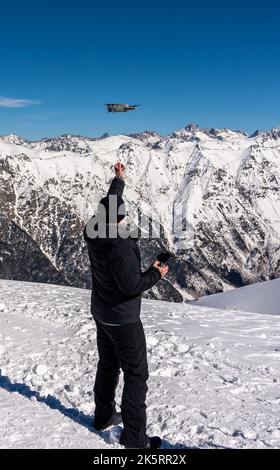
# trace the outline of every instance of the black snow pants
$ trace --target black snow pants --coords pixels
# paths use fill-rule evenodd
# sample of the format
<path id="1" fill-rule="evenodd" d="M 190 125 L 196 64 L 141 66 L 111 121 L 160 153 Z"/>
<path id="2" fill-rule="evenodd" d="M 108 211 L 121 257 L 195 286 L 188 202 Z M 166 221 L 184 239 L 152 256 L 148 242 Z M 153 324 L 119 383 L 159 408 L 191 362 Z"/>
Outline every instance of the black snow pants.
<path id="1" fill-rule="evenodd" d="M 146 383 L 149 377 L 147 360 L 146 345 L 146 340 L 141 320 L 133 323 L 129 323 L 117 326 L 105 325 L 95 319 L 97 331 L 97 343 L 99 359 L 94 387 L 95 407 L 94 425 L 101 426 L 107 422 L 115 412 L 115 392 L 119 379 L 120 369 L 122 369 L 124 376 L 124 384 L 122 396 L 121 409 L 122 418 L 124 427 L 120 439 L 120 443 L 128 447 L 144 448 L 149 441 L 146 431 L 146 406 L 145 401 L 148 388 Z"/>

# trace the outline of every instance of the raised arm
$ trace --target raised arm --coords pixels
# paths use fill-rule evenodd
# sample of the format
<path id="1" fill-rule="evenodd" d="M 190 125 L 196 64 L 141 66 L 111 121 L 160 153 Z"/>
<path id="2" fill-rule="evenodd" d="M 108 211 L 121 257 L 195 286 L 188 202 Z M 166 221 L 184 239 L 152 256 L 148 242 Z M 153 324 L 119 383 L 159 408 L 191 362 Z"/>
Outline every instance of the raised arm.
<path id="1" fill-rule="evenodd" d="M 122 198 L 125 183 L 124 176 L 125 169 L 124 165 L 119 162 L 117 162 L 114 167 L 115 171 L 115 176 L 112 181 L 108 190 L 107 195 L 118 195 Z"/>

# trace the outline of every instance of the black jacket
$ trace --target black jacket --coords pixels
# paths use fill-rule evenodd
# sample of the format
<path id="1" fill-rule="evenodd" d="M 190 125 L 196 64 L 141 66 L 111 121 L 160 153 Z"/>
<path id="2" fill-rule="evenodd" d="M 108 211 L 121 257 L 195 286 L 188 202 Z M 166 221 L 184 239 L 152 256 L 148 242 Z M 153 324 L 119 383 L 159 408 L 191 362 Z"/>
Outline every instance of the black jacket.
<path id="1" fill-rule="evenodd" d="M 92 285 L 91 312 L 94 318 L 106 323 L 121 324 L 134 322 L 138 320 L 140 315 L 142 292 L 147 290 L 157 283 L 161 278 L 159 270 L 151 266 L 145 272 L 141 273 L 141 262 L 140 251 L 137 243 L 137 239 L 131 237 L 125 238 L 118 237 L 116 238 L 97 238 L 89 238 L 85 226 L 84 237 L 87 242 L 92 273 Z M 119 177 L 115 177 L 112 182 L 109 189 L 108 194 L 117 194 L 122 197 L 124 186 L 124 179 Z"/>

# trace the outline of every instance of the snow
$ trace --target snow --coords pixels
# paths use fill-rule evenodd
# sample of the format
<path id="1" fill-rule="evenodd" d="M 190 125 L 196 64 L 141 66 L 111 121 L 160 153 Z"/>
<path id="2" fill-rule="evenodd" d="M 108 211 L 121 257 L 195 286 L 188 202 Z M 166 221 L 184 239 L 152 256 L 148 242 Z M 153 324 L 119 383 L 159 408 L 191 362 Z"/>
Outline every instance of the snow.
<path id="1" fill-rule="evenodd" d="M 215 448 L 274 448 L 280 445 L 279 393 L 280 351 L 279 347 L 280 327 L 278 316 L 212 308 L 195 304 L 177 304 L 143 299 L 142 319 L 146 333 L 150 375 L 147 401 L 148 434 L 162 436 L 164 448 L 184 447 Z M 1 407 L 0 448 L 119 448 L 118 439 L 120 426 L 104 432 L 95 432 L 91 425 L 94 407 L 92 390 L 98 357 L 95 338 L 95 325 L 90 315 L 90 291 L 53 285 L 1 280 L 0 339 L 0 401 Z M 278 284 L 272 281 L 265 288 L 266 298 L 277 293 Z M 117 405 L 120 406 L 122 378 L 117 391 Z"/>
<path id="2" fill-rule="evenodd" d="M 250 138 L 242 133 L 227 129 L 215 130 L 216 134 L 212 135 L 206 130 L 190 125 L 164 138 L 156 137 L 160 147 L 152 150 L 149 138 L 142 140 L 124 135 L 110 136 L 105 139 L 95 140 L 79 136 L 63 136 L 37 142 L 29 142 L 13 135 L 0 137 L 0 157 L 12 156 L 16 160 L 23 155 L 27 157 L 20 164 L 20 172 L 28 178 L 32 174 L 33 184 L 37 189 L 49 183 L 48 192 L 63 198 L 68 193 L 69 198 L 75 202 L 79 214 L 86 218 L 92 215 L 92 206 L 87 212 L 74 187 L 77 182 L 75 179 L 77 175 L 83 180 L 83 191 L 87 191 L 87 183 L 92 181 L 93 175 L 102 181 L 109 179 L 105 176 L 111 173 L 112 166 L 118 158 L 122 158 L 128 169 L 128 187 L 133 181 L 132 187 L 137 187 L 140 182 L 144 189 L 149 188 L 146 196 L 154 210 L 162 216 L 162 221 L 170 230 L 172 203 L 170 207 L 170 211 L 166 211 L 167 201 L 173 201 L 177 190 L 184 182 L 185 167 L 192 161 L 192 166 L 199 161 L 200 169 L 204 172 L 203 168 L 225 169 L 230 177 L 234 179 L 238 176 L 240 169 L 246 159 L 250 159 L 253 146 L 259 144 L 259 135 L 255 138 Z M 267 140 L 261 143 L 260 164 L 265 156 L 274 165 L 277 174 L 279 163 L 279 146 L 266 147 Z M 201 206 L 201 199 L 205 192 L 204 174 L 196 183 L 202 186 L 196 188 L 196 196 L 190 202 L 191 208 L 191 217 L 194 212 L 198 212 Z M 257 207 L 269 218 L 270 213 L 276 217 L 279 200 L 275 197 L 273 201 L 258 201 Z M 199 138 L 200 158 L 195 158 L 197 143 L 192 138 Z M 67 179 L 68 183 L 64 195 L 60 190 L 65 183 Z M 135 192 L 128 194 L 128 200 L 135 200 Z M 251 180 L 251 185 L 258 184 L 257 176 Z M 50 146 L 52 142 L 56 145 L 58 150 L 53 150 Z M 18 193 L 25 193 L 26 185 Z M 186 188 L 186 198 L 190 195 L 190 191 Z M 122 146 L 127 146 L 126 150 L 122 153 Z M 160 188 L 166 188 L 166 191 L 160 192 Z M 57 186 L 53 185 L 54 180 L 58 182 Z M 135 202 L 141 201 L 139 195 Z M 82 153 L 86 147 L 88 153 Z M 156 195 L 156 204 L 152 203 Z M 71 150 L 66 147 L 69 143 Z M 219 136 L 225 140 L 218 140 Z"/>
<path id="3" fill-rule="evenodd" d="M 219 294 L 215 294 L 203 297 L 196 301 L 193 301 L 195 305 L 205 306 L 224 309 L 233 309 L 243 311 L 258 313 L 280 315 L 280 279 L 274 279 L 276 280 L 265 281 L 225 292 Z"/>
<path id="4" fill-rule="evenodd" d="M 74 256 L 79 248 L 80 230 L 95 212 L 98 200 L 104 195 L 113 176 L 112 169 L 115 162 L 120 159 L 126 166 L 126 185 L 124 195 L 129 221 L 137 219 L 137 210 L 153 219 L 153 229 L 160 223 L 165 237 L 164 246 L 177 255 L 178 280 L 170 278 L 170 290 L 180 292 L 184 298 L 195 298 L 207 292 L 215 292 L 232 287 L 228 274 L 231 270 L 238 271 L 244 283 L 254 283 L 260 278 L 269 279 L 275 272 L 275 277 L 279 276 L 280 199 L 279 194 L 280 168 L 280 134 L 277 128 L 249 138 L 245 133 L 228 129 L 202 129 L 192 124 L 165 137 L 157 136 L 148 132 L 130 136 L 125 135 L 111 136 L 101 139 L 67 135 L 35 142 L 29 142 L 14 135 L 0 137 L 0 164 L 2 169 L 0 179 L 5 205 L 5 220 L 9 225 L 12 221 L 29 235 L 47 259 L 69 280 L 69 258 L 65 259 L 65 242 Z M 78 270 L 76 285 L 89 285 L 89 271 L 84 262 Z M 195 270 L 193 274 L 185 272 L 184 262 L 191 262 Z M 182 210 L 184 223 L 181 232 Z M 145 249 L 145 258 L 150 253 Z"/>
<path id="5" fill-rule="evenodd" d="M 8 382 L 0 378 L 0 404 L 1 408 L 0 443 L 0 448 L 92 448 L 93 444 L 92 433 L 84 426 L 74 420 L 63 415 L 63 410 L 60 412 L 51 408 L 51 401 L 38 401 L 35 395 L 29 397 L 29 389 L 22 388 L 18 390 L 18 385 L 13 386 Z M 100 443 L 96 439 L 95 448 L 98 448 L 98 443 L 103 448 L 108 448 L 110 447 L 105 441 Z"/>

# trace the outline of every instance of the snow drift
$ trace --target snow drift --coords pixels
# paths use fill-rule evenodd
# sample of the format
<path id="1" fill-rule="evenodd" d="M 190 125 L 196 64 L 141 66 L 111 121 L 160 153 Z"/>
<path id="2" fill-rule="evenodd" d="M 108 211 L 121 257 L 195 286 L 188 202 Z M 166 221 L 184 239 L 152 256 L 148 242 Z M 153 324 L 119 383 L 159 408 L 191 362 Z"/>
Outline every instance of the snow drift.
<path id="1" fill-rule="evenodd" d="M 279 279 L 258 283 L 219 294 L 215 294 L 198 299 L 193 303 L 196 305 L 206 306 L 210 307 L 258 313 L 280 315 L 280 279 Z"/>

